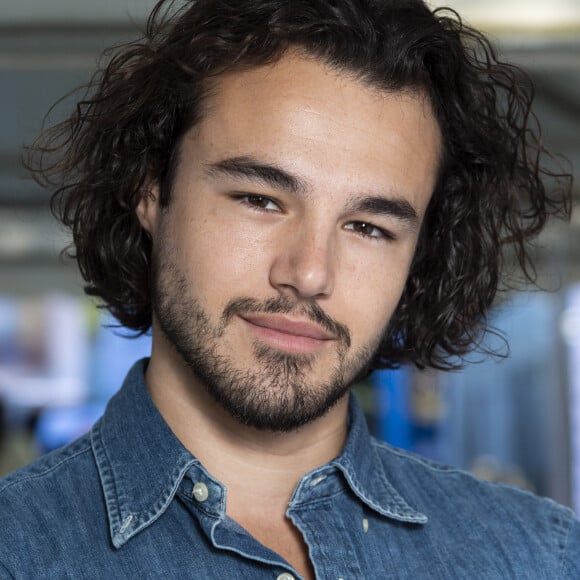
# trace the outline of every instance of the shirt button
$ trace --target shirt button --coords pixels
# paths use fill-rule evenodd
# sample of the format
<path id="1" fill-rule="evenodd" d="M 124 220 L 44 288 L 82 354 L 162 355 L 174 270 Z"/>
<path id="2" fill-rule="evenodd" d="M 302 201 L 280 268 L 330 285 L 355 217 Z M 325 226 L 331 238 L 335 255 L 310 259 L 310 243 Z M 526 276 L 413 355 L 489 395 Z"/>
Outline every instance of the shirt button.
<path id="1" fill-rule="evenodd" d="M 277 580 L 295 580 L 295 578 L 292 574 L 285 572 L 284 572 L 277 577 Z"/>
<path id="2" fill-rule="evenodd" d="M 209 493 L 207 486 L 201 482 L 195 483 L 193 488 L 192 495 L 195 500 L 199 502 L 204 502 L 208 499 Z"/>

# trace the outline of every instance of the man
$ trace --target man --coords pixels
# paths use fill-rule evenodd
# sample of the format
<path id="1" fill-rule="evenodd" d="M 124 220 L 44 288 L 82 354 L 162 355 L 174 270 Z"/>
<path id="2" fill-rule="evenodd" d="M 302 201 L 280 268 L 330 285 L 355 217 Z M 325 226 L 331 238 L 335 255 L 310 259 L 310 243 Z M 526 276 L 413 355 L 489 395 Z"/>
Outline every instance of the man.
<path id="1" fill-rule="evenodd" d="M 61 155 L 38 170 L 44 179 L 58 178 L 56 208 L 73 232 L 77 258 L 91 295 L 99 296 L 122 323 L 142 333 L 152 327 L 152 359 L 138 362 L 90 434 L 1 481 L 0 569 L 7 578 L 313 578 L 577 578 L 580 573 L 580 526 L 568 509 L 517 490 L 480 482 L 460 471 L 429 463 L 371 439 L 356 401 L 348 397 L 349 385 L 375 368 L 408 363 L 451 369 L 477 339 L 503 274 L 501 251 L 511 243 L 522 266 L 528 265 L 527 241 L 540 230 L 549 213 L 566 212 L 567 194 L 547 196 L 533 152 L 542 150 L 526 130 L 529 99 L 515 70 L 497 63 L 486 41 L 445 12 L 432 14 L 420 0 L 190 0 L 177 8 L 160 1 L 151 16 L 145 39 L 117 51 L 74 116 L 44 137 L 36 152 Z"/>

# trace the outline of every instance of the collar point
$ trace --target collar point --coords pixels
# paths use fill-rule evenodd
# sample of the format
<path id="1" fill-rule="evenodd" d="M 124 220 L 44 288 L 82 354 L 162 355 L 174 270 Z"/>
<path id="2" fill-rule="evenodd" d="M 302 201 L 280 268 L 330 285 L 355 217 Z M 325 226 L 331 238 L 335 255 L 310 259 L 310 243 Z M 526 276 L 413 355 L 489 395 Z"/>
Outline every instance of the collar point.
<path id="1" fill-rule="evenodd" d="M 128 538 L 127 536 L 123 534 L 117 533 L 112 536 L 112 543 L 115 548 L 118 549 L 122 548 L 126 542 L 127 542 Z"/>
<path id="2" fill-rule="evenodd" d="M 116 549 L 121 548 L 136 532 L 134 515 L 128 515 L 120 524 L 112 525 L 111 528 L 111 537 L 113 545 Z"/>

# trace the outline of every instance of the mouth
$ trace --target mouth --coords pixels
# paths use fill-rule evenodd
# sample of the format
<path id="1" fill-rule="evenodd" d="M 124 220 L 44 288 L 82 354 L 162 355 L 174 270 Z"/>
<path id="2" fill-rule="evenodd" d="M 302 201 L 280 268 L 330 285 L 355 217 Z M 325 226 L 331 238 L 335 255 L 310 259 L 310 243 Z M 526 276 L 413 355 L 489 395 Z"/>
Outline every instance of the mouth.
<path id="1" fill-rule="evenodd" d="M 252 334 L 261 341 L 276 349 L 299 354 L 311 354 L 317 352 L 330 342 L 336 340 L 335 336 L 313 323 L 306 321 L 295 321 L 279 315 L 257 314 L 248 314 L 240 317 Z"/>

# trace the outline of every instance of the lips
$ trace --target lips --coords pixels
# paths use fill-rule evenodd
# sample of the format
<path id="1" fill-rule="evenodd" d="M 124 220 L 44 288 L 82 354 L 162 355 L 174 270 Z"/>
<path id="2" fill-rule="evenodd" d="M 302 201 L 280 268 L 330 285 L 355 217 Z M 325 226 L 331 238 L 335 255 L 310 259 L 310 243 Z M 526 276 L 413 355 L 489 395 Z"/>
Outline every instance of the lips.
<path id="1" fill-rule="evenodd" d="M 318 352 L 336 338 L 314 323 L 303 321 L 295 321 L 279 315 L 259 314 L 248 314 L 240 317 L 254 338 L 275 349 L 297 354 L 314 354 Z"/>
<path id="2" fill-rule="evenodd" d="M 333 336 L 319 326 L 310 322 L 300 321 L 294 321 L 281 316 L 271 315 L 261 315 L 254 314 L 241 317 L 251 324 L 264 328 L 293 336 L 310 338 L 318 340 L 334 340 Z"/>

